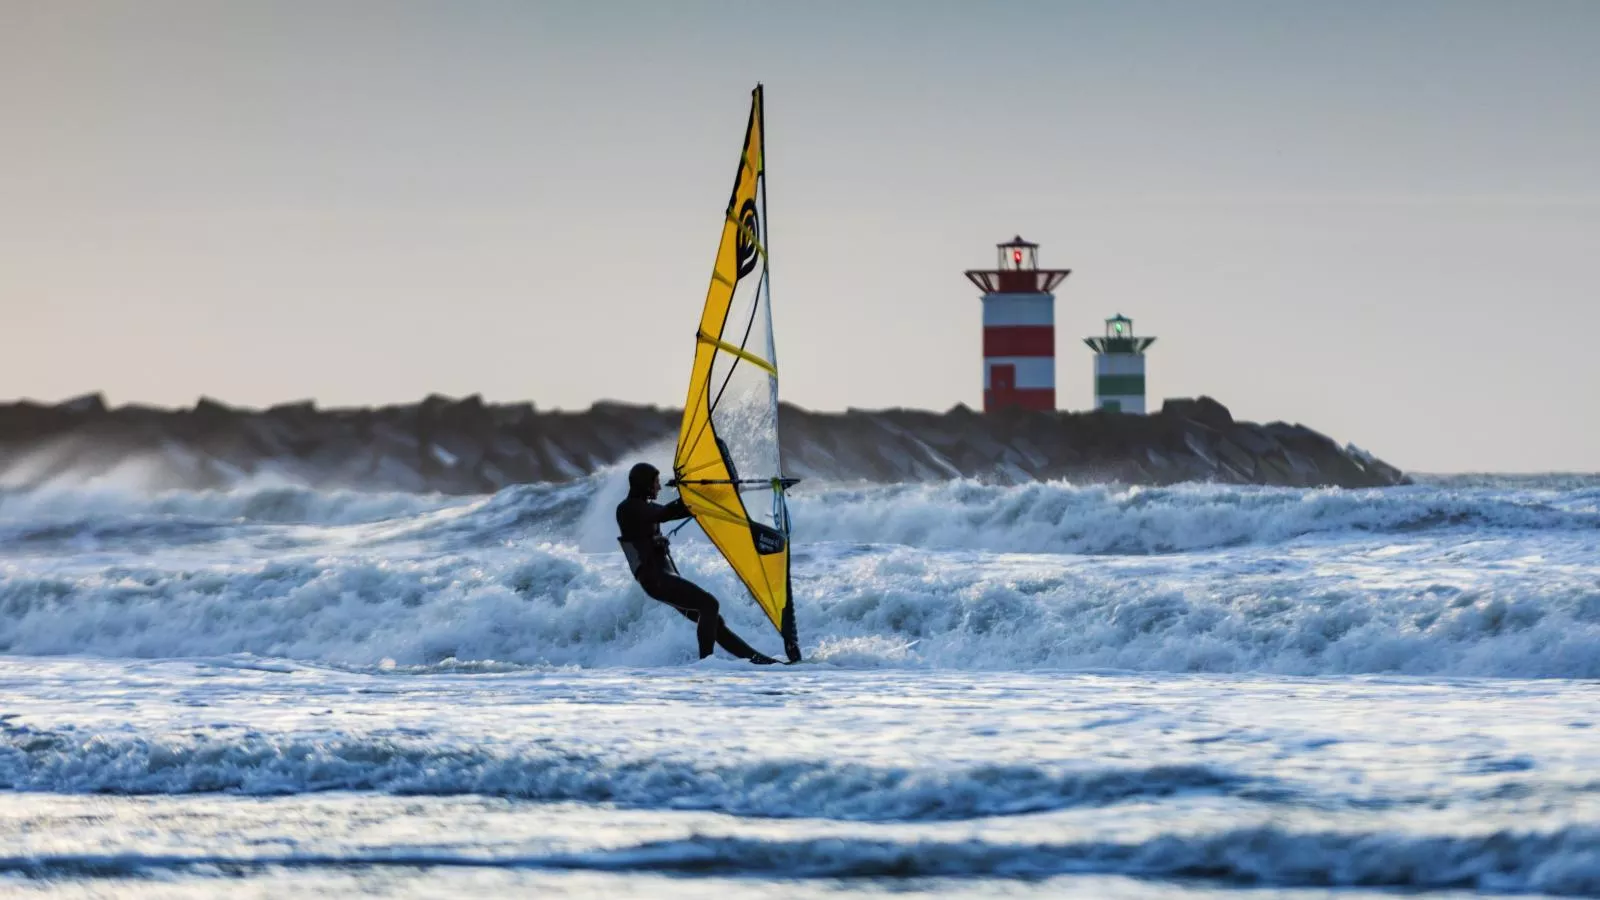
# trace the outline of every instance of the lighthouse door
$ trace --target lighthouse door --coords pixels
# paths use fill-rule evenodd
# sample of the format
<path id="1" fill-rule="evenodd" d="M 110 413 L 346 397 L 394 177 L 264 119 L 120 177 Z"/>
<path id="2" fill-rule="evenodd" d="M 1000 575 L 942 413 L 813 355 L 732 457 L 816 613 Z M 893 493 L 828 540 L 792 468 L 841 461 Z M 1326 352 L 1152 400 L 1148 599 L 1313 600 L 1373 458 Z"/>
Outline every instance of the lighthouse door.
<path id="1" fill-rule="evenodd" d="M 989 371 L 989 385 L 990 389 L 987 398 L 989 407 L 996 409 L 1009 405 L 1014 402 L 1015 379 L 1015 364 L 991 364 Z"/>

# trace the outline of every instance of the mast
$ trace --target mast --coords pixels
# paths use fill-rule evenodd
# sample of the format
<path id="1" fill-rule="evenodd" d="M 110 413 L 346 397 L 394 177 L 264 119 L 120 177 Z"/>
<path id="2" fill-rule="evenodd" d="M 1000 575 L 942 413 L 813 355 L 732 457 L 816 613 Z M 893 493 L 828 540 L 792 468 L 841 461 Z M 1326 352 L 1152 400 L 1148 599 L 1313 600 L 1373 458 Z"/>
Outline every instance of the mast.
<path id="1" fill-rule="evenodd" d="M 775 310 L 772 304 L 770 222 L 767 206 L 770 184 L 765 155 L 769 140 L 765 118 L 763 84 L 759 82 L 755 89 L 758 121 L 762 136 L 760 170 L 761 187 L 760 196 L 760 217 L 763 233 L 760 238 L 766 250 L 765 286 L 769 316 L 775 316 Z M 774 412 L 780 441 L 775 453 L 778 464 L 778 471 L 773 483 L 776 523 L 787 543 L 792 540 L 792 528 L 785 494 L 788 488 L 798 483 L 799 479 L 785 476 L 783 472 L 781 444 L 781 399 Z M 797 624 L 795 619 L 791 556 L 786 564 L 785 579 L 786 601 L 779 626 L 787 660 L 792 663 L 800 661 L 802 656 L 797 634 Z M 774 329 L 772 362 L 776 364 L 776 342 Z"/>

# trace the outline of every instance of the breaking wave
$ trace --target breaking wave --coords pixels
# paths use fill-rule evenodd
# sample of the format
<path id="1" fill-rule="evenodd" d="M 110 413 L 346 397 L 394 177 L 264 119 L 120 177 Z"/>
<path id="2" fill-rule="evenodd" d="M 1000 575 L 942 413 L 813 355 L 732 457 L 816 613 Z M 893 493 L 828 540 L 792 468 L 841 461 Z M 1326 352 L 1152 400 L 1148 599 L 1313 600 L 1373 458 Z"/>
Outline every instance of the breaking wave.
<path id="1" fill-rule="evenodd" d="M 1074 487 L 1053 482 L 1005 487 L 960 482 L 826 491 L 814 498 L 797 497 L 797 539 L 838 540 L 900 544 L 926 549 L 975 549 L 1013 553 L 1100 554 L 1149 554 L 1280 543 L 1308 536 L 1372 533 L 1401 535 L 1444 530 L 1569 530 L 1600 533 L 1600 488 L 1564 495 L 1533 491 L 1510 495 L 1420 488 L 1310 490 L 1193 485 L 1169 488 Z"/>
<path id="2" fill-rule="evenodd" d="M 1404 534 L 1448 529 L 1600 531 L 1600 484 L 1585 476 L 1508 481 L 1516 491 L 1485 487 L 1505 480 L 1460 476 L 1416 487 L 1350 490 L 1187 485 L 1171 487 L 1076 486 L 1055 482 L 1000 487 L 967 480 L 906 485 L 808 486 L 793 494 L 797 542 L 844 541 L 907 545 L 924 549 L 978 549 L 998 552 L 1148 554 L 1279 543 L 1307 536 L 1352 533 Z M 121 531 L 185 530 L 254 525 L 349 526 L 387 522 L 397 527 L 383 536 L 419 539 L 448 535 L 479 540 L 524 537 L 529 533 L 565 538 L 585 513 L 621 498 L 622 483 L 613 471 L 568 484 L 516 486 L 484 498 L 322 491 L 299 487 L 260 487 L 227 491 L 142 493 L 110 489 L 0 490 L 0 526 L 23 538 L 113 538 Z"/>
<path id="3" fill-rule="evenodd" d="M 1184 764 L 1080 770 L 997 764 L 948 769 L 918 769 L 808 760 L 764 759 L 743 764 L 698 763 L 667 758 L 630 760 L 576 753 L 483 746 L 452 746 L 401 737 L 266 735 L 215 738 L 204 735 L 150 737 L 0 729 L 0 790 L 133 795 L 215 793 L 277 795 L 332 791 L 372 791 L 397 795 L 479 795 L 542 801 L 578 801 L 641 809 L 696 810 L 769 818 L 818 818 L 870 822 L 929 822 L 1024 814 L 1164 797 L 1181 792 L 1260 793 L 1252 781 L 1208 766 Z"/>
<path id="4" fill-rule="evenodd" d="M 807 657 L 828 665 L 1341 674 L 1375 673 L 1600 678 L 1600 487 L 1581 479 L 1484 484 L 1443 482 L 1380 490 L 1303 490 L 1192 485 L 1168 488 L 1077 487 L 1056 483 L 1003 487 L 966 481 L 904 486 L 811 485 L 795 494 L 797 612 Z M 570 484 L 521 486 L 478 498 L 321 492 L 284 488 L 150 495 L 83 490 L 0 494 L 0 653 L 101 655 L 158 658 L 239 654 L 355 665 L 677 665 L 695 658 L 691 629 L 663 626 L 673 615 L 639 593 L 616 554 L 611 509 L 622 489 L 615 472 Z M 714 552 L 691 528 L 674 539 L 685 572 L 721 597 L 731 626 L 771 653 L 776 636 Z"/>
<path id="5" fill-rule="evenodd" d="M 832 879 L 901 879 L 994 877 L 1027 878 L 1090 874 L 1113 874 L 1248 886 L 1396 889 L 1404 891 L 1456 889 L 1569 896 L 1600 896 L 1600 830 L 1575 825 L 1554 830 L 1457 835 L 1414 835 L 1383 832 L 1302 832 L 1268 826 L 1197 835 L 1162 835 L 1138 842 L 1094 841 L 1024 844 L 983 841 L 874 840 L 849 837 L 788 840 L 709 836 L 641 843 L 591 851 L 532 855 L 461 853 L 448 848 L 422 847 L 336 854 L 264 852 L 260 854 L 67 854 L 0 857 L 0 872 L 39 878 L 123 877 L 193 869 L 238 871 L 259 868 L 439 867 L 449 866 Z"/>

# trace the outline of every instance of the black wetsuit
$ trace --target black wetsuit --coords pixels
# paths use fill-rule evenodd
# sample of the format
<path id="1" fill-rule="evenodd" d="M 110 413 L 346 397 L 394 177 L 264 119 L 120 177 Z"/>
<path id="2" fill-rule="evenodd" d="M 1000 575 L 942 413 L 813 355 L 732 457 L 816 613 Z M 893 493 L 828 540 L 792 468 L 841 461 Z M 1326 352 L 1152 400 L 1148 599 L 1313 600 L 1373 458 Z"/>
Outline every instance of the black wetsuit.
<path id="1" fill-rule="evenodd" d="M 620 538 L 634 575 L 647 595 L 671 606 L 696 623 L 700 657 L 704 658 L 712 654 L 715 643 L 737 657 L 762 662 L 775 661 L 757 652 L 727 628 L 720 614 L 717 599 L 696 585 L 680 577 L 671 558 L 667 539 L 661 534 L 660 523 L 688 518 L 692 514 L 680 499 L 664 505 L 654 502 L 635 490 L 615 509 Z"/>

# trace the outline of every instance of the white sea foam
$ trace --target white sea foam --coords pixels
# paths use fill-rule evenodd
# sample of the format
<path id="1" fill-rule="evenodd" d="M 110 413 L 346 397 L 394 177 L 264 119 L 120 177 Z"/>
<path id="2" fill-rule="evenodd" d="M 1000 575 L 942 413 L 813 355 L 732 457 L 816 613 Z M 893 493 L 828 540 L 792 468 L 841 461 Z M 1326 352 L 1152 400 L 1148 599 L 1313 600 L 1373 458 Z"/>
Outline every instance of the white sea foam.
<path id="1" fill-rule="evenodd" d="M 1131 670 L 1600 677 L 1600 517 L 1583 497 L 1594 488 L 1424 486 L 1370 491 L 1261 489 L 1197 486 L 1151 489 L 1045 484 L 1006 487 L 954 482 L 927 486 L 813 486 L 795 495 L 797 618 L 808 657 L 836 665 L 1009 669 L 1111 667 Z M 616 552 L 610 510 L 620 495 L 620 470 L 579 483 L 512 488 L 487 498 L 371 496 L 284 489 L 160 495 L 61 491 L 0 495 L 0 527 L 10 536 L 0 558 L 0 653 L 172 657 L 240 653 L 347 664 L 658 665 L 692 660 L 692 630 L 633 586 Z M 776 635 L 714 552 L 691 526 L 675 538 L 684 571 L 720 596 L 732 627 L 772 652 Z"/>

